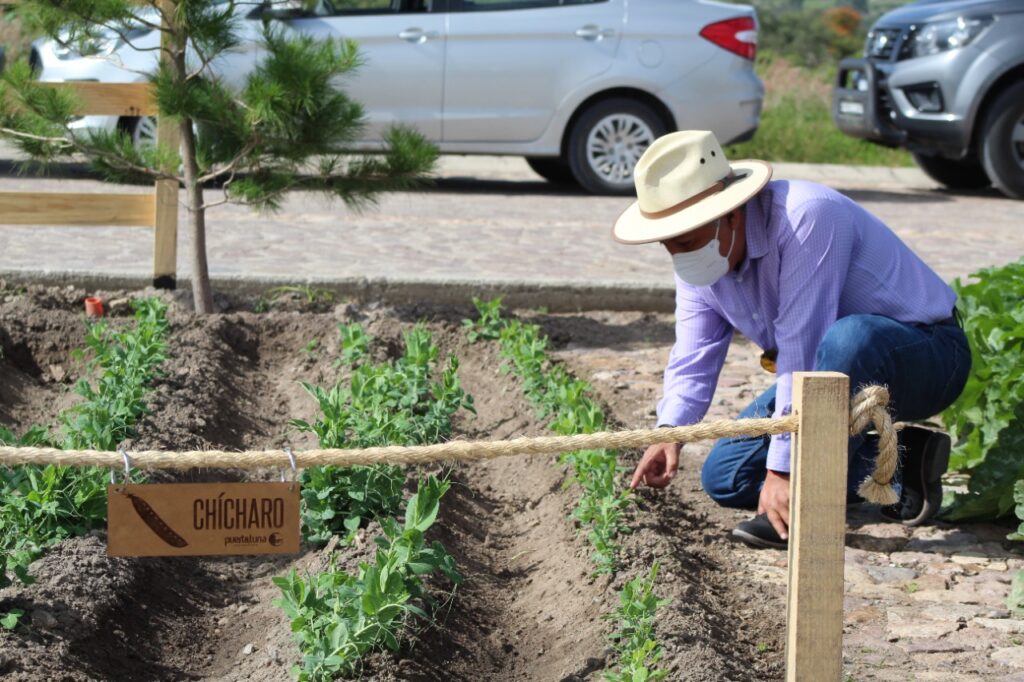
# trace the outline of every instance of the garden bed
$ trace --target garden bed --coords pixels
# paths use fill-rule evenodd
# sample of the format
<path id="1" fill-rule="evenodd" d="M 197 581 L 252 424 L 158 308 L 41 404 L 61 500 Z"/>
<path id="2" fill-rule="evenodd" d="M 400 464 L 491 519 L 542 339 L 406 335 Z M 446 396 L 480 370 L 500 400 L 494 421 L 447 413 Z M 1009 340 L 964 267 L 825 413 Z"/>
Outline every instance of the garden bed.
<path id="1" fill-rule="evenodd" d="M 464 579 L 436 615 L 437 625 L 408 633 L 398 654 L 377 653 L 364 660 L 362 678 L 382 680 L 595 680 L 616 664 L 608 637 L 616 624 L 603 617 L 618 607 L 618 594 L 625 582 L 661 564 L 654 592 L 672 602 L 658 610 L 656 630 L 669 680 L 760 680 L 781 678 L 784 583 L 771 588 L 753 581 L 733 563 L 716 508 L 699 493 L 692 470 L 676 486 L 683 494 L 655 495 L 645 491 L 627 513 L 634 532 L 621 537 L 621 567 L 614 576 L 592 577 L 591 548 L 569 519 L 578 496 L 556 458 L 515 457 L 451 467 L 451 485 L 429 537 L 445 545 Z M 0 589 L 0 612 L 18 608 L 26 613 L 16 630 L 0 630 L 0 674 L 11 680 L 195 679 L 284 680 L 300 657 L 284 611 L 273 603 L 282 593 L 270 580 L 296 569 L 300 575 L 325 569 L 332 555 L 339 566 L 351 567 L 372 557 L 372 529 L 364 529 L 354 545 L 306 546 L 298 557 L 119 559 L 106 557 L 103 530 L 60 542 L 30 567 L 37 583 Z M 453 432 L 459 438 L 494 439 L 547 433 L 547 423 L 524 398 L 520 379 L 499 369 L 504 362 L 495 341 L 469 343 L 461 320 L 475 315 L 474 307 L 387 307 L 372 303 L 307 302 L 298 294 L 266 304 L 245 300 L 230 301 L 226 312 L 202 318 L 187 314 L 170 295 L 168 358 L 148 400 L 151 413 L 141 419 L 129 449 L 238 449 L 316 446 L 316 438 L 289 426 L 289 419 L 314 419 L 317 405 L 299 382 L 330 386 L 338 377 L 338 324 L 358 322 L 376 340 L 371 352 L 382 362 L 401 353 L 403 332 L 422 320 L 443 355 L 456 354 L 462 388 L 474 398 L 476 414 L 457 412 Z M 50 424 L 75 398 L 68 390 L 85 369 L 70 353 L 83 344 L 82 290 L 31 288 L 0 293 L 0 424 L 20 433 L 33 424 Z M 616 312 L 558 316 L 520 312 L 550 336 L 552 349 L 571 368 L 580 357 L 602 350 L 620 354 L 627 368 L 630 347 L 653 339 L 671 343 L 671 324 L 661 317 Z M 594 387 L 611 425 L 645 426 L 653 403 L 617 378 L 623 368 L 607 367 L 608 381 Z M 269 479 L 279 471 L 199 471 L 153 474 L 159 480 Z M 131 309 L 115 302 L 111 316 L 127 322 Z M 621 460 L 631 464 L 639 453 L 626 452 Z M 127 295 L 107 292 L 108 302 Z"/>

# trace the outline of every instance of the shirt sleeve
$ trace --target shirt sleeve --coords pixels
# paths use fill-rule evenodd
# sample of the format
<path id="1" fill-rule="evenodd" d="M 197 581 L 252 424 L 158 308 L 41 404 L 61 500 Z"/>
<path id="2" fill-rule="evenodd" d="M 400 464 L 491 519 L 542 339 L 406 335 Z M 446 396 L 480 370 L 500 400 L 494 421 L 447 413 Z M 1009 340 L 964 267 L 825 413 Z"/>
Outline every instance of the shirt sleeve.
<path id="1" fill-rule="evenodd" d="M 778 376 L 774 417 L 781 417 L 792 413 L 792 372 L 814 370 L 816 351 L 828 328 L 837 320 L 840 297 L 850 264 L 855 234 L 852 218 L 845 207 L 835 202 L 825 199 L 813 201 L 798 207 L 790 213 L 790 225 L 781 227 L 779 241 L 780 245 L 779 308 L 774 324 L 776 341 L 778 348 L 777 368 Z M 791 433 L 772 436 L 767 457 L 767 468 L 774 471 L 790 472 Z"/>
<path id="2" fill-rule="evenodd" d="M 676 279 L 676 340 L 671 351 L 664 375 L 664 394 L 657 407 L 657 425 L 682 426 L 700 421 L 708 411 L 728 349 L 732 331 L 731 325 L 703 300 L 698 290 Z"/>

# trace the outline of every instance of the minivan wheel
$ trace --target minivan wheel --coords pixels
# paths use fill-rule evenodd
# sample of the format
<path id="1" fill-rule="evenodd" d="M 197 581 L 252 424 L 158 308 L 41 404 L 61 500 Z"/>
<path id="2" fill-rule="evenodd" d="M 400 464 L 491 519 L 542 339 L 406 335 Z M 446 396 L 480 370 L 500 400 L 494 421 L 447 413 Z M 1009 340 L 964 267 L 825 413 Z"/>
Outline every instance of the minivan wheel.
<path id="1" fill-rule="evenodd" d="M 611 98 L 595 103 L 579 117 L 571 131 L 568 143 L 568 161 L 574 177 L 585 190 L 594 194 L 629 195 L 634 193 L 633 171 L 642 154 L 651 143 L 666 132 L 667 125 L 652 108 L 639 101 L 623 98 Z"/>
<path id="2" fill-rule="evenodd" d="M 960 160 L 936 156 L 914 153 L 913 157 L 918 166 L 932 179 L 951 189 L 960 190 L 980 189 L 990 186 L 991 182 L 979 160 L 973 155 Z"/>
<path id="3" fill-rule="evenodd" d="M 987 173 L 996 187 L 1007 196 L 1017 199 L 1024 199 L 1024 81 L 1011 86 L 996 98 L 989 109 L 982 129 L 981 146 L 982 162 Z"/>
<path id="4" fill-rule="evenodd" d="M 569 166 L 563 159 L 556 157 L 526 157 L 526 161 L 533 171 L 550 182 L 557 185 L 576 185 L 576 180 Z"/>

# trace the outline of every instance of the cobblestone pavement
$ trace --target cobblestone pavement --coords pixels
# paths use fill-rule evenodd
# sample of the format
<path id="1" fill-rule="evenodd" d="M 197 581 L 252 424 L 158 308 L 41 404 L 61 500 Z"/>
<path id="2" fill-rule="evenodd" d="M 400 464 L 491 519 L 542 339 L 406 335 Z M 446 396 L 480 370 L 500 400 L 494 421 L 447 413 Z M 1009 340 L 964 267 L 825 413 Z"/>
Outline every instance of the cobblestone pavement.
<path id="1" fill-rule="evenodd" d="M 610 240 L 611 223 L 628 204 L 629 199 L 587 196 L 557 188 L 539 180 L 520 158 L 478 157 L 443 157 L 434 189 L 383 195 L 378 207 L 358 215 L 317 195 L 292 194 L 277 214 L 260 215 L 240 206 L 220 206 L 208 213 L 208 249 L 212 274 L 297 278 L 397 277 L 423 280 L 562 281 L 610 284 L 625 282 L 671 287 L 670 269 L 658 244 L 627 248 Z M 1024 203 L 1007 200 L 994 192 L 955 194 L 942 191 L 917 170 L 779 164 L 776 177 L 814 179 L 844 191 L 885 221 L 947 280 L 986 266 L 1012 261 L 1024 254 Z M 146 231 L 133 228 L 47 228 L 3 226 L 0 215 L 0 270 L 63 271 L 145 275 L 151 271 L 151 240 Z M 64 178 L 18 177 L 10 162 L 0 162 L 0 190 L 55 191 L 102 191 L 102 184 L 81 177 L 81 170 L 64 168 Z M 188 244 L 183 216 L 179 238 L 179 275 L 189 273 Z"/>

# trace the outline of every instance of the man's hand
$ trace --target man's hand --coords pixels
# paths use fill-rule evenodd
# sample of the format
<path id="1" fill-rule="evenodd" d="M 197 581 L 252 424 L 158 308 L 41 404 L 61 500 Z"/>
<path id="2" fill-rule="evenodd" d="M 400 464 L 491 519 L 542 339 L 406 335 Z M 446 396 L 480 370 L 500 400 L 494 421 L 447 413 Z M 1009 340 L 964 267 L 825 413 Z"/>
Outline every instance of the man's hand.
<path id="1" fill-rule="evenodd" d="M 679 443 L 663 443 L 652 445 L 647 449 L 636 468 L 630 484 L 631 489 L 636 489 L 642 481 L 653 488 L 665 488 L 677 472 L 680 447 Z"/>
<path id="2" fill-rule="evenodd" d="M 759 514 L 764 513 L 783 541 L 788 538 L 789 507 L 789 474 L 768 470 L 764 484 L 760 494 L 758 509 Z"/>

